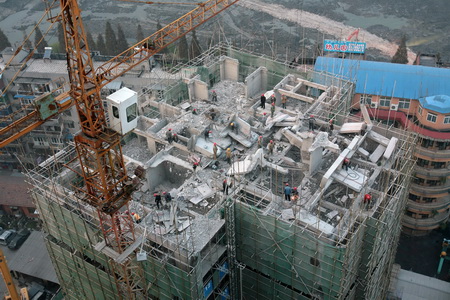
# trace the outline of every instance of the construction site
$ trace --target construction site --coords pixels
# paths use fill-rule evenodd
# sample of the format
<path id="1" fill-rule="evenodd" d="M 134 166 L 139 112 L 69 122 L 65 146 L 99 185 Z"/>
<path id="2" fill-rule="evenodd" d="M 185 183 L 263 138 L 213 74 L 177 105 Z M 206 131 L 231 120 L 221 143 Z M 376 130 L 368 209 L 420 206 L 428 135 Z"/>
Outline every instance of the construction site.
<path id="1" fill-rule="evenodd" d="M 405 206 L 405 193 L 413 164 L 411 156 L 416 138 L 408 133 L 372 123 L 369 118 L 357 119 L 348 114 L 353 84 L 324 74 L 305 73 L 290 69 L 287 65 L 220 44 L 167 77 L 144 88 L 137 96 L 140 113 L 134 133 L 126 136 L 123 154 L 127 170 L 140 176 L 140 186 L 127 206 L 120 210 L 121 214 L 138 213 L 143 221 L 134 225 L 135 242 L 120 254 L 104 241 L 98 212 L 73 188 L 83 189 L 83 178 L 71 170 L 79 170 L 75 147 L 70 146 L 28 173 L 33 195 L 43 219 L 50 254 L 67 297 L 75 299 L 115 299 L 119 293 L 116 282 L 121 264 L 130 264 L 130 276 L 142 293 L 153 299 L 360 299 L 380 299 L 387 293 L 392 265 L 401 226 L 401 215 Z M 283 193 L 286 183 L 298 189 L 298 199 L 286 202 Z M 275 111 L 271 118 L 270 104 L 261 109 L 260 95 L 275 96 Z M 172 201 L 164 201 L 158 210 L 154 194 L 171 193 Z M 169 144 L 165 133 L 170 130 L 179 137 Z M 272 140 L 275 145 L 272 155 L 265 146 Z M 285 110 L 281 106 L 281 95 L 288 96 Z M 229 164 L 225 152 L 230 147 L 233 156 Z M 370 193 L 373 201 L 364 204 L 363 196 Z M 315 118 L 313 130 L 308 129 L 311 115 Z M 347 169 L 342 167 L 346 157 L 351 161 Z M 217 159 L 214 159 L 214 142 L 218 146 Z M 217 102 L 210 97 L 213 89 L 217 95 Z M 230 123 L 237 124 L 237 129 L 231 130 Z M 227 180 L 227 191 L 223 187 L 223 180 Z M 330 130 L 330 119 L 335 127 Z M 262 147 L 257 144 L 262 136 Z"/>
<path id="2" fill-rule="evenodd" d="M 120 75 L 110 75 L 112 63 L 103 74 L 114 78 L 95 77 L 67 67 L 79 85 L 72 84 L 71 96 L 88 95 L 77 100 L 82 136 L 34 168 L 26 170 L 31 192 L 44 227 L 46 244 L 66 299 L 386 299 L 390 286 L 391 273 L 401 229 L 401 218 L 406 206 L 408 188 L 414 164 L 413 153 L 417 138 L 417 134 L 372 120 L 362 104 L 360 116 L 350 115 L 355 84 L 325 72 L 318 73 L 302 66 L 294 68 L 287 62 L 270 59 L 227 44 L 217 44 L 189 62 L 167 70 L 152 68 L 146 58 L 158 49 L 159 41 L 156 37 L 152 47 L 148 47 L 149 39 L 141 42 L 146 48 L 135 47 L 132 59 L 117 62 L 130 64 L 128 76 L 133 77 L 137 63 L 144 65 L 137 84 L 126 86 L 101 98 L 91 91 L 90 80 L 103 87 Z M 79 67 L 79 58 L 92 67 L 87 55 L 80 57 L 81 48 L 72 45 L 67 62 Z M 68 94 L 62 93 L 54 99 L 60 101 Z M 38 99 L 44 105 L 49 97 Z M 101 121 L 108 125 L 96 127 Z"/>

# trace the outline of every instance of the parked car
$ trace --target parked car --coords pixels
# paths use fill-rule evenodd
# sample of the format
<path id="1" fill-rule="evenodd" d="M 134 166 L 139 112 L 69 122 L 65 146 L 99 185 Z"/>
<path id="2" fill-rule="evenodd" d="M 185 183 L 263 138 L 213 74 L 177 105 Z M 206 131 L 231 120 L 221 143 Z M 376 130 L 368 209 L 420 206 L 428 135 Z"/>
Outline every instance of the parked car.
<path id="1" fill-rule="evenodd" d="M 13 249 L 17 249 L 23 244 L 30 234 L 30 231 L 26 229 L 23 229 L 19 230 L 16 236 L 9 242 L 8 247 L 8 248 Z"/>
<path id="2" fill-rule="evenodd" d="M 15 237 L 16 233 L 16 231 L 14 230 L 5 230 L 0 236 L 0 244 L 5 246 Z"/>

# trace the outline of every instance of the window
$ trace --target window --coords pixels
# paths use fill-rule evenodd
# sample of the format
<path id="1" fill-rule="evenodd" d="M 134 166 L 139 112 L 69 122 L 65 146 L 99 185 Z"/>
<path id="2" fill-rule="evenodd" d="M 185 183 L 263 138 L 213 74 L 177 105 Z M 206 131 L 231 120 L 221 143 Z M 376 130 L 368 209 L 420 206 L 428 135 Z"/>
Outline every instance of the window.
<path id="1" fill-rule="evenodd" d="M 420 105 L 418 108 L 418 114 L 421 115 L 422 115 L 422 108 Z"/>
<path id="2" fill-rule="evenodd" d="M 390 105 L 391 99 L 387 97 L 382 97 L 381 96 L 379 105 L 383 107 L 390 107 Z"/>
<path id="3" fill-rule="evenodd" d="M 427 139 L 422 139 L 421 145 L 423 146 L 421 147 L 427 148 L 432 147 L 434 143 L 434 141 Z"/>
<path id="4" fill-rule="evenodd" d="M 115 118 L 119 118 L 119 110 L 116 106 L 112 106 L 112 109 L 113 115 Z"/>
<path id="5" fill-rule="evenodd" d="M 447 167 L 444 165 L 447 163 L 443 162 L 437 162 L 433 161 L 432 163 L 431 161 L 431 166 L 435 169 L 439 169 Z"/>
<path id="6" fill-rule="evenodd" d="M 59 138 L 51 138 L 51 143 L 55 145 L 59 145 L 62 144 L 62 140 Z"/>
<path id="7" fill-rule="evenodd" d="M 22 98 L 21 97 L 20 102 L 22 106 L 26 106 L 30 104 L 35 100 L 33 99 Z"/>
<path id="8" fill-rule="evenodd" d="M 417 165 L 423 167 L 428 166 L 429 162 L 428 160 L 425 160 L 421 158 L 418 158 L 417 161 Z"/>
<path id="9" fill-rule="evenodd" d="M 44 138 L 40 137 L 35 137 L 33 138 L 34 142 L 35 145 L 44 146 L 48 146 L 48 143 Z"/>
<path id="10" fill-rule="evenodd" d="M 421 200 L 420 199 L 420 197 L 414 194 L 410 193 L 409 194 L 409 199 L 415 201 Z"/>
<path id="11" fill-rule="evenodd" d="M 135 103 L 126 108 L 126 112 L 127 118 L 127 122 L 130 122 L 137 118 L 137 104 Z"/>
<path id="12" fill-rule="evenodd" d="M 437 118 L 437 115 L 430 113 L 428 113 L 427 116 L 427 121 L 435 123 Z"/>
<path id="13" fill-rule="evenodd" d="M 444 119 L 443 123 L 446 124 L 450 124 L 450 115 L 448 115 L 444 117 Z"/>
<path id="14" fill-rule="evenodd" d="M 370 95 L 361 95 L 360 98 L 360 103 L 363 104 L 371 104 L 372 98 L 372 96 Z"/>
<path id="15" fill-rule="evenodd" d="M 408 99 L 400 99 L 398 105 L 399 103 L 399 108 L 402 109 L 409 109 L 410 105 L 410 100 Z"/>
<path id="16" fill-rule="evenodd" d="M 67 128 L 73 128 L 71 129 L 75 128 L 74 122 L 72 121 L 68 121 L 70 122 L 66 122 L 65 125 Z"/>

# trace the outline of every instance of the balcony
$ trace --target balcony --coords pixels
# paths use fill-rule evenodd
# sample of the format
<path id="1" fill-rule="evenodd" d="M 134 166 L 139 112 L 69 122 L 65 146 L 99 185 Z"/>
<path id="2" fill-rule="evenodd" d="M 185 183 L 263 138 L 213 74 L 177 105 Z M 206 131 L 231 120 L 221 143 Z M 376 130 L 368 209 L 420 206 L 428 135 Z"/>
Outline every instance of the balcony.
<path id="1" fill-rule="evenodd" d="M 417 145 L 416 150 L 415 150 L 417 154 L 424 156 L 428 158 L 432 161 L 433 160 L 440 159 L 438 160 L 442 161 L 442 159 L 446 159 L 450 162 L 450 150 L 439 150 L 439 148 L 425 148 Z"/>
<path id="2" fill-rule="evenodd" d="M 415 230 L 422 230 L 427 231 L 435 229 L 439 227 L 441 223 L 445 222 L 448 218 L 448 212 L 444 212 L 446 213 L 440 213 L 434 216 L 434 217 L 423 219 L 418 219 L 405 215 L 403 217 L 402 221 L 402 225 L 412 229 Z"/>
<path id="3" fill-rule="evenodd" d="M 426 177 L 442 177 L 446 176 L 446 177 L 450 176 L 450 170 L 447 166 L 447 168 L 440 168 L 436 169 L 429 167 L 424 167 L 417 165 L 415 167 L 415 172 L 418 174 L 420 174 Z"/>
<path id="4" fill-rule="evenodd" d="M 430 196 L 439 197 L 443 197 L 447 195 L 448 195 L 448 191 L 450 190 L 450 178 L 445 184 L 441 185 L 422 185 L 414 183 L 411 183 L 410 188 L 411 191 L 420 196 L 424 196 L 428 197 Z"/>
<path id="5" fill-rule="evenodd" d="M 420 213 L 431 213 L 432 211 L 443 210 L 450 208 L 450 198 L 448 197 L 442 197 L 444 198 L 439 198 L 434 202 L 422 203 L 416 202 L 412 200 L 408 200 L 407 204 L 407 208 L 411 210 L 414 210 Z"/>

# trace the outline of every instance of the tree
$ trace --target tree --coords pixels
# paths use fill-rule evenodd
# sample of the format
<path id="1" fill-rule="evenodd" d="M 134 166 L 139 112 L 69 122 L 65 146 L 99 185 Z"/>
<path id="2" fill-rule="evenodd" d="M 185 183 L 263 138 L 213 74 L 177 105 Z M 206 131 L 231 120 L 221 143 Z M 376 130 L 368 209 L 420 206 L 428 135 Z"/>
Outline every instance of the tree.
<path id="1" fill-rule="evenodd" d="M 406 42 L 406 37 L 407 36 L 403 35 L 399 46 L 396 52 L 393 57 L 391 62 L 393 63 L 406 64 L 408 63 L 407 51 Z"/>
<path id="2" fill-rule="evenodd" d="M 58 35 L 59 51 L 57 52 L 64 53 L 65 51 L 65 33 L 63 29 L 63 27 L 61 23 L 59 23 L 58 28 Z"/>
<path id="3" fill-rule="evenodd" d="M 23 40 L 25 41 L 24 44 L 24 49 L 32 49 L 33 47 L 31 42 L 30 39 L 27 39 L 26 41 L 27 35 L 25 31 L 23 31 Z"/>
<path id="4" fill-rule="evenodd" d="M 189 58 L 189 56 L 188 49 L 189 51 L 188 45 L 187 38 L 186 40 L 186 35 L 183 35 L 179 40 L 177 49 L 178 51 L 178 58 L 181 60 L 185 60 L 186 62 Z M 180 34 L 183 34 L 183 32 L 180 32 Z"/>
<path id="5" fill-rule="evenodd" d="M 97 50 L 98 50 L 96 46 L 96 44 L 91 33 L 88 30 L 86 38 L 89 48 L 90 51 Z"/>
<path id="6" fill-rule="evenodd" d="M 0 30 L 0 51 L 1 51 L 8 47 L 11 47 L 11 43 L 9 41 L 7 37 L 1 29 Z"/>
<path id="7" fill-rule="evenodd" d="M 119 23 L 118 27 L 117 42 L 117 48 L 118 52 L 116 53 L 120 53 L 128 49 L 128 44 L 124 33 Z"/>
<path id="8" fill-rule="evenodd" d="M 156 27 L 156 31 L 158 31 L 162 29 L 162 25 L 160 23 L 158 19 Z M 161 54 L 168 53 L 169 53 L 169 51 L 167 47 L 160 51 Z"/>
<path id="9" fill-rule="evenodd" d="M 44 38 L 43 39 L 43 35 L 39 27 L 37 26 L 36 25 L 35 36 L 35 40 L 34 45 L 37 50 L 38 53 L 44 53 L 45 49 L 48 45 L 48 44 Z"/>
<path id="10" fill-rule="evenodd" d="M 106 47 L 104 39 L 102 35 L 103 34 L 99 34 L 97 38 L 96 47 L 97 51 L 99 51 L 101 55 L 105 55 L 107 51 L 106 52 Z"/>
<path id="11" fill-rule="evenodd" d="M 189 58 L 192 59 L 200 55 L 202 51 L 197 37 L 196 35 L 196 31 L 194 30 L 193 29 L 191 43 L 189 49 Z"/>
<path id="12" fill-rule="evenodd" d="M 103 54 L 108 55 L 112 55 L 110 56 L 117 54 L 117 41 L 115 33 L 110 23 L 108 22 L 106 23 L 105 36 L 105 47 L 106 45 L 105 53 Z"/>
<path id="13" fill-rule="evenodd" d="M 143 33 L 143 31 L 141 25 L 139 24 L 137 28 L 136 38 L 137 42 L 138 42 L 142 41 L 145 37 Z"/>

